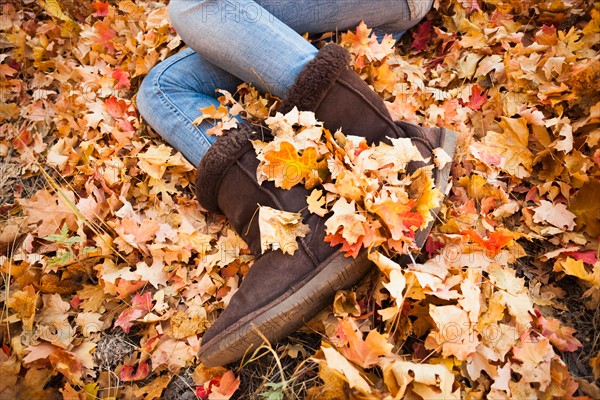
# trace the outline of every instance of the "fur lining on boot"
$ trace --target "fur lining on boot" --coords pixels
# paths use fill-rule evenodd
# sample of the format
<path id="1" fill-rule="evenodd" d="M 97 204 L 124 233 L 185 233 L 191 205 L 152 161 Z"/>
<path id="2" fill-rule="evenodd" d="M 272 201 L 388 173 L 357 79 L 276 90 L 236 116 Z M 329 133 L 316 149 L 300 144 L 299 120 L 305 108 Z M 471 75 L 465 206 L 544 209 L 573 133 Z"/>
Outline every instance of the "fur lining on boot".
<path id="1" fill-rule="evenodd" d="M 208 150 L 202 159 L 197 170 L 195 187 L 196 195 L 198 201 L 202 207 L 209 211 L 216 212 L 220 212 L 218 204 L 218 193 L 222 178 L 233 163 L 247 151 L 254 149 L 249 141 L 254 137 L 254 133 L 257 129 L 247 122 L 246 122 L 239 125 L 239 127 L 229 130 L 227 134 L 220 137 L 217 140 Z"/>
<path id="2" fill-rule="evenodd" d="M 315 111 L 327 93 L 334 84 L 336 79 L 343 71 L 347 69 L 350 61 L 350 55 L 344 48 L 336 44 L 328 44 L 321 49 L 313 60 L 309 61 L 296 79 L 294 84 L 290 89 L 285 99 L 282 103 L 278 111 L 284 114 L 290 111 L 295 106 L 302 111 Z"/>

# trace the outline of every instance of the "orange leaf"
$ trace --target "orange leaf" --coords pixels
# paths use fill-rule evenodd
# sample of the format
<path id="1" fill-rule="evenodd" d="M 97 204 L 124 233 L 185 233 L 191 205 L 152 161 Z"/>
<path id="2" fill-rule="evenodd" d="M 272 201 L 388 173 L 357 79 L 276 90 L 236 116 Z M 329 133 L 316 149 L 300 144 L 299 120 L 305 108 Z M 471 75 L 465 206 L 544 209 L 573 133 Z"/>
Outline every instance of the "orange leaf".
<path id="1" fill-rule="evenodd" d="M 317 170 L 318 170 L 317 155 L 316 149 L 311 147 L 305 149 L 301 157 L 294 146 L 288 142 L 282 141 L 280 147 L 279 151 L 274 150 L 268 151 L 263 155 L 266 161 L 264 165 L 259 166 L 259 170 L 270 180 L 274 181 L 276 186 L 285 189 L 289 189 L 295 185 L 304 181 L 307 188 L 313 187 L 319 182 Z"/>
<path id="2" fill-rule="evenodd" d="M 514 237 L 509 231 L 505 230 L 500 230 L 489 234 L 489 239 L 484 239 L 479 236 L 475 231 L 471 230 L 466 230 L 461 232 L 461 234 L 469 236 L 471 241 L 480 245 L 489 252 L 492 257 L 498 254 L 502 248 L 512 241 Z"/>
<path id="3" fill-rule="evenodd" d="M 138 381 L 146 378 L 149 372 L 149 365 L 145 360 L 139 363 L 135 374 L 133 373 L 134 367 L 133 365 L 124 365 L 121 371 L 119 376 L 120 380 L 125 382 Z"/>
<path id="4" fill-rule="evenodd" d="M 414 237 L 414 230 L 419 228 L 423 223 L 424 219 L 419 213 L 411 212 L 415 204 L 414 199 L 405 204 L 391 198 L 387 198 L 383 202 L 369 206 L 369 211 L 373 212 L 379 216 L 389 229 L 392 235 L 392 239 L 397 240 L 401 239 L 403 236 Z"/>

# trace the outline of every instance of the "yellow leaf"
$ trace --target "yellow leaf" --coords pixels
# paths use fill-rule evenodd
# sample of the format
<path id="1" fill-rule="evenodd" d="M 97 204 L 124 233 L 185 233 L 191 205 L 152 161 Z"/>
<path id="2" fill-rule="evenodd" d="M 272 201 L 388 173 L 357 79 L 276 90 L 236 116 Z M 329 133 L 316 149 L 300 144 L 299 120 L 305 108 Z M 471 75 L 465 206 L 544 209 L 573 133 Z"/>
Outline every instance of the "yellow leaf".
<path id="1" fill-rule="evenodd" d="M 322 190 L 314 189 L 311 193 L 307 198 L 308 210 L 313 213 L 323 218 L 327 213 L 327 209 L 323 207 L 325 204 L 325 198 Z"/>
<path id="2" fill-rule="evenodd" d="M 371 393 L 371 389 L 367 381 L 363 378 L 359 372 L 350 362 L 334 349 L 329 347 L 321 347 L 326 359 L 328 367 L 341 373 L 347 380 L 351 388 L 356 388 L 363 392 Z"/>
<path id="3" fill-rule="evenodd" d="M 341 236 L 347 241 L 349 245 L 355 244 L 358 241 L 359 237 L 365 235 L 365 230 L 363 225 L 366 221 L 366 217 L 363 215 L 357 212 L 354 200 L 350 203 L 343 197 L 336 201 L 332 208 L 333 214 L 325 223 L 327 233 L 333 235 L 337 233 L 338 229 L 342 228 Z"/>
<path id="4" fill-rule="evenodd" d="M 584 264 L 582 260 L 577 260 L 571 257 L 567 257 L 565 260 L 561 260 L 557 261 L 554 265 L 554 271 L 560 271 L 564 272 L 569 275 L 574 276 L 591 284 L 600 287 L 600 267 L 596 264 L 591 272 L 587 271 Z"/>
<path id="5" fill-rule="evenodd" d="M 259 211 L 259 224 L 262 254 L 270 248 L 274 250 L 279 249 L 284 253 L 292 255 L 298 248 L 297 237 L 304 237 L 310 232 L 310 228 L 306 225 L 302 223 L 302 216 L 298 213 L 294 213 L 278 210 L 265 206 L 260 206 Z"/>
<path id="6" fill-rule="evenodd" d="M 454 375 L 443 365 L 419 364 L 410 362 L 396 361 L 384 366 L 384 381 L 396 399 L 403 398 L 409 385 L 413 382 L 413 391 L 423 398 L 430 399 L 460 399 L 460 388 L 453 392 Z"/>
<path id="7" fill-rule="evenodd" d="M 526 119 L 521 117 L 517 119 L 502 117 L 502 121 L 498 124 L 504 129 L 502 133 L 489 131 L 483 140 L 483 143 L 496 151 L 501 156 L 500 167 L 510 174 L 519 178 L 524 178 L 529 176 L 532 169 L 533 157 L 533 153 L 528 149 L 529 131 Z"/>

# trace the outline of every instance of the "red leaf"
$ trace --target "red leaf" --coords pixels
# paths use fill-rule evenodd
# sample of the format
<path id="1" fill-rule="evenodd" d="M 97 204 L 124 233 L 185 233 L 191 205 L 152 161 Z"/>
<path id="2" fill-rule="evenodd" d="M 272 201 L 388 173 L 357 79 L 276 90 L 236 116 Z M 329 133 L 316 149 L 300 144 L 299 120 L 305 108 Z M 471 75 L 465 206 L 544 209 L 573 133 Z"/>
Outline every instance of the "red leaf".
<path id="1" fill-rule="evenodd" d="M 124 365 L 120 373 L 120 380 L 126 382 L 134 381 L 138 381 L 144 379 L 148 376 L 149 370 L 149 364 L 145 361 L 143 361 L 138 364 L 137 371 L 133 375 L 134 365 Z"/>
<path id="2" fill-rule="evenodd" d="M 115 31 L 110 27 L 111 20 L 107 18 L 101 21 L 97 21 L 94 25 L 94 28 L 97 34 L 96 43 L 100 44 L 107 50 L 109 54 L 113 54 L 115 49 L 112 41 L 117 35 Z"/>
<path id="3" fill-rule="evenodd" d="M 474 110 L 478 110 L 486 103 L 488 98 L 486 94 L 481 89 L 479 85 L 474 85 L 472 89 L 472 91 L 471 95 L 469 99 L 469 107 Z"/>
<path id="4" fill-rule="evenodd" d="M 347 241 L 342 237 L 340 233 L 337 233 L 333 235 L 330 234 L 325 237 L 324 241 L 330 243 L 331 247 L 334 247 L 340 244 L 342 244 L 341 250 L 344 254 L 345 257 L 351 257 L 356 258 L 361 248 L 363 243 L 364 235 L 360 236 L 357 240 L 353 245 L 349 245 Z"/>
<path id="5" fill-rule="evenodd" d="M 432 24 L 430 21 L 425 21 L 417 26 L 416 32 L 411 33 L 414 40 L 411 47 L 419 51 L 422 51 L 426 49 L 428 43 L 433 39 L 434 35 Z"/>
<path id="6" fill-rule="evenodd" d="M 149 292 L 144 293 L 146 294 L 140 295 L 138 293 L 133 297 L 132 302 L 132 306 L 133 308 L 148 312 L 152 310 L 153 307 L 151 293 Z"/>
<path id="7" fill-rule="evenodd" d="M 425 245 L 425 249 L 428 254 L 429 258 L 431 258 L 439 253 L 439 250 L 443 248 L 445 245 L 443 242 L 434 240 L 433 238 L 429 237 L 426 242 Z"/>
<path id="8" fill-rule="evenodd" d="M 579 261 L 582 261 L 587 264 L 594 265 L 598 260 L 595 250 L 584 250 L 586 251 L 570 252 L 566 252 L 562 254 L 564 254 L 572 257 Z"/>
<path id="9" fill-rule="evenodd" d="M 112 117 L 117 119 L 122 118 L 125 116 L 127 108 L 128 108 L 127 104 L 124 100 L 120 100 L 113 96 L 110 96 L 105 102 L 105 107 L 106 109 Z"/>
<path id="10" fill-rule="evenodd" d="M 100 1 L 96 1 L 92 3 L 92 7 L 96 10 L 95 16 L 98 17 L 103 17 L 108 16 L 108 9 L 109 5 L 108 1 L 105 3 Z"/>
<path id="11" fill-rule="evenodd" d="M 581 342 L 572 335 L 577 331 L 570 327 L 562 325 L 559 320 L 551 317 L 545 318 L 537 309 L 535 312 L 543 335 L 548 338 L 550 342 L 558 349 L 561 351 L 565 351 L 572 352 L 583 346 Z"/>
<path id="12" fill-rule="evenodd" d="M 113 79 L 117 79 L 118 82 L 115 86 L 116 89 L 120 89 L 124 87 L 127 89 L 130 89 L 130 81 L 129 77 L 130 77 L 129 73 L 126 72 L 121 69 L 123 68 L 118 67 L 113 72 L 111 76 Z"/>
<path id="13" fill-rule="evenodd" d="M 142 295 L 137 294 L 133 297 L 132 302 L 132 306 L 124 310 L 119 316 L 115 322 L 114 327 L 120 326 L 128 334 L 130 329 L 133 324 L 134 320 L 139 319 L 152 309 L 153 306 L 152 301 L 151 294 L 148 292 Z"/>
<path id="14" fill-rule="evenodd" d="M 81 303 L 81 298 L 80 300 L 79 296 L 75 295 L 71 300 L 70 303 L 69 303 L 74 310 L 78 310 Z"/>
<path id="15" fill-rule="evenodd" d="M 125 333 L 129 333 L 130 329 L 133 324 L 133 321 L 143 316 L 144 314 L 143 310 L 135 309 L 130 307 L 124 310 L 119 316 L 115 322 L 114 328 L 118 327 L 118 326 L 122 328 Z"/>

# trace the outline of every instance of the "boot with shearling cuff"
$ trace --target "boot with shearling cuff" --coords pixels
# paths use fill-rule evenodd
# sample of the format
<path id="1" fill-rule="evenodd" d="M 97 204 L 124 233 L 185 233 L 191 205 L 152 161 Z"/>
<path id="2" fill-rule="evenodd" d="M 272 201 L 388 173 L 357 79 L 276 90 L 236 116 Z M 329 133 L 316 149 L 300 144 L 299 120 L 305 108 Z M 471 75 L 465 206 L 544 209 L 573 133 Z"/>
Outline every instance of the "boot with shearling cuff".
<path id="1" fill-rule="evenodd" d="M 203 336 L 199 356 L 204 366 L 217 366 L 236 361 L 250 349 L 260 346 L 264 342 L 259 332 L 270 340 L 280 340 L 295 331 L 332 301 L 336 291 L 349 288 L 358 282 L 373 267 L 364 250 L 354 259 L 345 257 L 337 247 L 332 247 L 324 241 L 325 235 L 324 219 L 306 210 L 306 197 L 311 193 L 299 184 L 288 190 L 276 188 L 272 182 L 258 183 L 256 171 L 259 163 L 250 140 L 262 139 L 270 133 L 264 128 L 245 123 L 238 128 L 232 129 L 211 146 L 198 167 L 196 186 L 196 194 L 201 205 L 207 210 L 224 213 L 237 232 L 248 244 L 256 259 L 228 306 Z M 442 128 L 424 128 L 392 120 L 382 100 L 349 66 L 349 54 L 339 46 L 331 44 L 321 49 L 316 57 L 308 63 L 289 92 L 280 109 L 284 114 L 295 106 L 304 111 L 313 111 L 329 130 L 341 129 L 347 134 L 366 137 L 368 143 L 378 143 L 389 138 L 410 137 L 424 157 L 433 157 L 433 148 L 442 147 L 451 158 L 453 154 L 457 135 Z M 304 223 L 310 227 L 310 233 L 305 238 L 298 238 L 298 249 L 292 256 L 276 249 L 261 255 L 260 230 L 255 215 L 257 204 L 289 212 L 300 212 Z M 436 184 L 444 191 L 449 172 L 448 164 L 445 169 L 435 170 Z M 416 234 L 417 245 L 423 245 L 431 226 Z"/>

